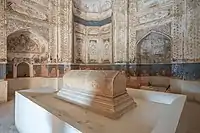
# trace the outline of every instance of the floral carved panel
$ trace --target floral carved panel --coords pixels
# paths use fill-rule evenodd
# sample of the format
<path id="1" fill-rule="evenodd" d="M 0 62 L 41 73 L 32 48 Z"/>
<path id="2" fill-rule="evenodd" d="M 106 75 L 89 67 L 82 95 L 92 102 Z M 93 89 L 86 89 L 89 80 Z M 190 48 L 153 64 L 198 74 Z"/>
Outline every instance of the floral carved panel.
<path id="1" fill-rule="evenodd" d="M 171 63 L 171 39 L 166 36 L 159 33 L 153 32 L 151 33 L 150 33 L 141 40 L 138 44 L 138 59 L 140 63 Z"/>

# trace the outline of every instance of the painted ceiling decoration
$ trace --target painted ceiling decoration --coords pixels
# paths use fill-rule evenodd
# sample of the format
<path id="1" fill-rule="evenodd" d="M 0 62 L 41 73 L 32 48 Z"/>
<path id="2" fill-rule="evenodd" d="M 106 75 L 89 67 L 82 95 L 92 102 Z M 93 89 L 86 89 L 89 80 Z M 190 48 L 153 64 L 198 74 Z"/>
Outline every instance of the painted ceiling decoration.
<path id="1" fill-rule="evenodd" d="M 74 4 L 74 7 L 80 10 L 81 11 L 91 13 L 101 13 L 108 10 L 112 8 L 112 0 L 73 0 Z"/>
<path id="2" fill-rule="evenodd" d="M 35 8 L 34 6 L 31 6 L 25 3 L 21 2 L 21 0 L 10 0 L 8 1 L 7 2 L 7 7 L 12 10 L 21 14 L 23 14 L 27 16 L 32 16 L 30 17 L 36 18 L 42 20 L 47 20 L 47 15 L 45 14 L 41 11 L 40 10 L 39 8 Z"/>

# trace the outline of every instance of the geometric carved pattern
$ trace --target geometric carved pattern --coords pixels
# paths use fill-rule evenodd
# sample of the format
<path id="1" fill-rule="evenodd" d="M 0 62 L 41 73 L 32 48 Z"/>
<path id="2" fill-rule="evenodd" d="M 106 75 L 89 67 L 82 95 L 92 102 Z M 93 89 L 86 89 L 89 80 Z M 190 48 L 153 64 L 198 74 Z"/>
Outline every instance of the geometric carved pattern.
<path id="1" fill-rule="evenodd" d="M 62 61 L 63 62 L 67 63 L 71 63 L 72 59 L 72 53 L 73 55 L 72 49 L 72 45 L 73 39 L 72 41 L 73 31 L 73 25 L 72 18 L 73 20 L 72 7 L 72 0 L 64 0 L 62 5 L 60 7 L 60 12 L 59 10 L 60 16 L 59 20 L 60 30 L 59 28 L 60 32 L 59 34 L 60 38 L 60 43 L 62 44 L 59 44 L 60 48 L 60 54 Z"/>
<path id="2" fill-rule="evenodd" d="M 200 13 L 199 15 L 200 9 L 200 1 L 195 1 L 187 0 L 187 6 L 186 10 L 187 14 L 187 24 L 186 31 L 187 31 L 185 35 L 188 37 L 187 43 L 185 43 L 184 48 L 184 59 L 191 61 L 200 61 Z"/>
<path id="3" fill-rule="evenodd" d="M 182 62 L 183 57 L 184 53 L 183 52 L 184 48 L 183 43 L 184 45 L 184 38 L 183 36 L 184 32 L 183 28 L 184 30 L 183 19 L 183 15 L 184 1 L 177 0 L 173 0 L 173 13 L 172 13 L 174 17 L 173 16 L 172 27 L 172 34 L 173 40 L 172 49 L 172 53 L 173 61 L 177 61 L 176 62 L 180 60 Z"/>

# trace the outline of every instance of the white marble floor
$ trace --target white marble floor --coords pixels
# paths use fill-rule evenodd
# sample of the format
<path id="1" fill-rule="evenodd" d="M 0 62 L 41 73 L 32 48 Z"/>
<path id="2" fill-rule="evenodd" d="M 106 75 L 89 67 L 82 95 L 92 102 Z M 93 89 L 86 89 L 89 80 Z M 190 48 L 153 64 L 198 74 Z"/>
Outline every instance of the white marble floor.
<path id="1" fill-rule="evenodd" d="M 18 132 L 14 124 L 14 103 L 15 102 L 12 101 L 8 102 L 4 104 L 0 104 L 0 133 L 18 133 Z"/>
<path id="2" fill-rule="evenodd" d="M 14 124 L 14 101 L 11 101 L 4 104 L 0 104 L 0 133 L 18 133 L 18 132 Z M 186 105 L 186 109 L 183 117 L 187 118 L 183 120 L 187 120 L 187 131 L 185 132 L 184 133 L 200 133 L 200 104 L 195 103 L 191 102 L 187 102 Z M 183 133 L 184 132 L 177 132 L 179 133 Z"/>

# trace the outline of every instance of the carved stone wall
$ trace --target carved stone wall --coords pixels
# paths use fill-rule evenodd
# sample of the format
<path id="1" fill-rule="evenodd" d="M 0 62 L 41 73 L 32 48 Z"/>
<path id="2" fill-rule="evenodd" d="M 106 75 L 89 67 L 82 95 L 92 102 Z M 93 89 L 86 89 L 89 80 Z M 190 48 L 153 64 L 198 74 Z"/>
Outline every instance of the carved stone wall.
<path id="1" fill-rule="evenodd" d="M 135 63 L 136 61 L 140 59 L 141 52 L 140 48 L 142 43 L 147 46 L 151 49 L 152 43 L 154 43 L 153 45 L 163 46 L 161 42 L 154 42 L 153 39 L 154 41 L 152 34 L 151 35 L 147 37 L 151 32 L 156 33 L 167 36 L 168 40 L 168 42 L 171 37 L 171 31 L 172 13 L 173 3 L 172 5 L 172 0 L 151 0 L 147 1 L 137 0 L 139 1 L 130 0 L 129 9 L 129 40 L 128 38 L 129 44 L 129 60 L 131 63 Z M 162 42 L 165 42 L 164 37 Z M 170 43 L 173 43 L 171 41 L 170 39 Z M 170 45 L 170 50 L 171 48 L 171 44 Z M 159 37 L 161 40 L 163 39 Z M 144 39 L 145 41 L 141 41 Z M 148 39 L 150 42 L 147 41 Z M 146 42 L 146 44 L 143 43 Z M 171 58 L 171 56 L 168 57 Z M 170 60 L 172 59 L 167 59 Z"/>
<path id="2" fill-rule="evenodd" d="M 75 63 L 112 63 L 112 28 L 111 23 L 101 26 L 87 26 L 77 23 L 75 23 L 74 26 L 74 55 Z"/>
<path id="3" fill-rule="evenodd" d="M 73 1 L 74 5 L 73 9 L 74 23 L 74 63 L 87 64 L 87 63 L 91 64 L 108 63 L 106 64 L 112 63 L 113 48 L 112 43 L 112 0 L 90 1 L 85 0 L 81 1 L 75 0 Z"/>
<path id="4" fill-rule="evenodd" d="M 139 53 L 140 63 L 144 63 L 148 64 L 155 63 L 171 63 L 171 41 L 169 37 L 159 33 L 155 32 L 151 32 L 145 36 L 137 45 L 138 45 L 140 51 L 138 51 Z"/>
<path id="5" fill-rule="evenodd" d="M 58 3 L 58 38 L 58 61 L 64 63 L 72 63 L 73 61 L 73 12 L 72 14 L 73 5 L 72 0 L 59 0 Z"/>
<path id="6" fill-rule="evenodd" d="M 6 62 L 7 56 L 6 41 L 5 37 L 6 35 L 5 28 L 6 24 L 5 26 L 6 22 L 5 17 L 5 2 L 6 1 L 2 0 L 0 2 L 0 62 Z"/>
<path id="7" fill-rule="evenodd" d="M 10 2 L 12 1 L 7 1 L 6 11 L 7 25 L 6 30 L 8 54 L 8 60 L 10 61 L 14 61 L 13 58 L 17 62 L 25 61 L 31 63 L 42 63 L 43 61 L 47 61 L 48 57 L 49 34 L 48 17 L 48 5 L 41 5 L 41 4 L 34 1 L 30 1 L 22 0 L 22 1 L 18 3 Z M 34 61 L 37 60 L 39 61 Z"/>
<path id="8" fill-rule="evenodd" d="M 185 15 L 186 22 L 185 27 L 186 25 L 185 31 L 186 29 L 185 38 L 186 42 L 184 44 L 184 59 L 189 62 L 199 62 L 200 60 L 200 13 L 199 15 L 200 9 L 200 1 L 196 1 L 186 0 L 186 17 Z"/>
<path id="9" fill-rule="evenodd" d="M 119 63 L 124 63 L 128 61 L 127 55 L 129 54 L 127 52 L 128 48 L 128 26 L 128 5 L 127 0 L 114 0 L 113 3 L 113 36 L 114 54 L 114 62 Z"/>

